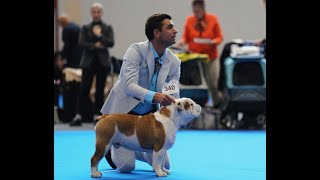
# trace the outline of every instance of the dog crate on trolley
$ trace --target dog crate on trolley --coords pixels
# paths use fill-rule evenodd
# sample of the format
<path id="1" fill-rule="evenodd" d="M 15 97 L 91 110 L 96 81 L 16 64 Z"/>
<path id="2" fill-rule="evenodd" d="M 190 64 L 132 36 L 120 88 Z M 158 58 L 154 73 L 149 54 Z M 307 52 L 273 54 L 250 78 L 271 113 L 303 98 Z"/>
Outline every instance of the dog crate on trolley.
<path id="1" fill-rule="evenodd" d="M 211 60 L 207 54 L 191 53 L 182 50 L 181 52 L 175 53 L 181 61 L 181 71 L 179 87 L 180 91 L 180 97 L 187 97 L 192 99 L 202 107 L 201 116 L 187 125 L 185 128 L 198 129 L 217 129 L 217 123 L 215 115 L 211 107 L 207 107 L 208 101 L 209 99 L 208 88 L 207 84 L 205 80 L 204 73 L 202 67 L 202 63 L 207 63 Z"/>
<path id="2" fill-rule="evenodd" d="M 225 80 L 225 90 L 224 88 L 225 99 L 224 118 L 221 122 L 227 123 L 234 128 L 236 128 L 239 121 L 239 112 L 243 113 L 244 121 L 242 121 L 242 125 L 247 124 L 243 127 L 250 125 L 258 126 L 256 125 L 265 123 L 266 101 L 266 60 L 264 55 L 259 52 L 259 47 L 251 47 L 243 47 L 242 50 L 236 48 L 232 51 L 240 50 L 243 52 L 248 52 L 253 49 L 258 48 L 256 53 L 249 54 L 251 53 L 245 54 L 247 53 L 237 54 L 240 52 L 233 53 L 229 56 L 223 61 Z M 259 121 L 265 121 L 263 122 L 257 122 Z"/>
<path id="3" fill-rule="evenodd" d="M 201 106 L 204 107 L 208 100 L 208 87 L 205 80 L 203 71 L 201 63 L 202 61 L 205 62 L 209 61 L 209 59 L 208 55 L 204 54 L 192 53 L 183 52 L 181 53 L 176 53 L 177 57 L 181 60 L 181 71 L 179 87 L 180 91 L 180 96 L 183 97 L 187 97 L 192 99 Z"/>

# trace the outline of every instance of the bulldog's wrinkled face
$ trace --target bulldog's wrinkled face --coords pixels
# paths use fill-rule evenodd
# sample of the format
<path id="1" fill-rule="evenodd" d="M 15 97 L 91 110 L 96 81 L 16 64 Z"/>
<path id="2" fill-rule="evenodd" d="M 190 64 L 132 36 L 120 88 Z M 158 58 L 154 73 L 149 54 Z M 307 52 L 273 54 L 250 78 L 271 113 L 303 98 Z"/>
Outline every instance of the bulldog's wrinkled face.
<path id="1" fill-rule="evenodd" d="M 181 120 L 180 125 L 185 125 L 189 123 L 189 122 L 195 118 L 199 117 L 201 112 L 201 107 L 200 105 L 195 103 L 192 99 L 188 98 L 179 98 L 181 99 L 176 99 L 176 104 L 177 110 L 180 116 L 182 116 Z"/>

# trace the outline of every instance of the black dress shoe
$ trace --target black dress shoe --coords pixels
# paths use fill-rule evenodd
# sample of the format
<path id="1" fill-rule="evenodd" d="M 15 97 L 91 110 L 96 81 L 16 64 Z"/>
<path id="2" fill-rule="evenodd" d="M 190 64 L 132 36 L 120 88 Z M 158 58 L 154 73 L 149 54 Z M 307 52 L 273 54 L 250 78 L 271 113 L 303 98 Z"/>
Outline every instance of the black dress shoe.
<path id="1" fill-rule="evenodd" d="M 71 126 L 82 126 L 82 122 L 79 120 L 75 120 L 77 121 L 73 121 L 68 124 Z"/>
<path id="2" fill-rule="evenodd" d="M 113 162 L 111 158 L 111 150 L 109 150 L 105 156 L 105 158 L 109 164 L 112 168 L 112 169 L 116 169 L 117 168 L 115 164 Z"/>
<path id="3" fill-rule="evenodd" d="M 82 126 L 82 121 L 81 123 L 82 119 L 81 116 L 77 115 L 73 118 L 73 121 L 68 124 L 71 126 Z"/>
<path id="4" fill-rule="evenodd" d="M 214 110 L 218 110 L 221 109 L 222 105 L 221 103 L 217 103 L 219 104 L 215 104 L 213 107 Z"/>

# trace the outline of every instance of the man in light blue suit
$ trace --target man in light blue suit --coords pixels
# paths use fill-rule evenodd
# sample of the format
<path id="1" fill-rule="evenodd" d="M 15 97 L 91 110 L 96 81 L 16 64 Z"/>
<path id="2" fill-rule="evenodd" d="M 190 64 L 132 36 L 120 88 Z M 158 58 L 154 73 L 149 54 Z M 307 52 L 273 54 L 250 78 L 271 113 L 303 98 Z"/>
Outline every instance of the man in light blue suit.
<path id="1" fill-rule="evenodd" d="M 160 105 L 165 106 L 170 105 L 176 98 L 180 98 L 178 84 L 180 77 L 180 68 L 181 62 L 173 52 L 167 48 L 176 42 L 176 30 L 170 16 L 166 14 L 155 14 L 148 18 L 145 27 L 145 31 L 148 41 L 132 44 L 125 53 L 121 70 L 117 81 L 110 93 L 101 110 L 101 114 L 123 113 L 143 115 L 153 112 L 159 109 Z M 112 145 L 111 152 L 107 152 L 106 159 L 112 168 L 117 168 L 122 172 L 131 172 L 135 167 L 135 159 L 140 160 L 148 163 L 152 166 L 152 154 L 141 152 L 134 152 L 126 149 L 120 146 L 116 148 Z M 165 164 L 166 169 L 170 168 L 169 156 L 167 153 Z"/>

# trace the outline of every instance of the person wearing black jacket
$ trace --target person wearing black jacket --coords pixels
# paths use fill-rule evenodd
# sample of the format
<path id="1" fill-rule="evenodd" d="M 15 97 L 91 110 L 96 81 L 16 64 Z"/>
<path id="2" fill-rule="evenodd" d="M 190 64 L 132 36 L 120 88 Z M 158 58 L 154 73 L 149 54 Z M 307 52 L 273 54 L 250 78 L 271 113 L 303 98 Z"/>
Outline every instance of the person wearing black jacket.
<path id="1" fill-rule="evenodd" d="M 60 25 L 63 29 L 62 30 L 62 39 L 64 44 L 63 47 L 61 54 L 62 58 L 66 60 L 66 62 L 65 67 L 78 68 L 79 68 L 81 56 L 81 52 L 82 50 L 79 44 L 80 26 L 74 22 L 71 22 L 66 14 L 62 14 L 64 15 L 59 16 L 58 21 Z"/>
<path id="2" fill-rule="evenodd" d="M 108 49 L 114 46 L 114 35 L 112 26 L 109 25 L 102 21 L 103 9 L 102 4 L 98 3 L 93 3 L 90 8 L 90 12 L 92 17 L 92 22 L 82 27 L 81 30 L 79 44 L 83 49 L 83 53 L 82 58 L 80 62 L 80 66 L 82 69 L 82 76 L 80 88 L 80 93 L 77 104 L 76 112 L 77 112 L 73 120 L 70 124 L 70 126 L 81 126 L 84 112 L 87 111 L 88 103 L 90 102 L 89 97 L 90 90 L 93 80 L 94 75 L 96 75 L 96 89 L 94 107 L 94 115 L 93 120 L 99 115 L 101 114 L 100 111 L 104 102 L 104 90 L 105 86 L 106 78 L 110 72 L 111 61 Z"/>

